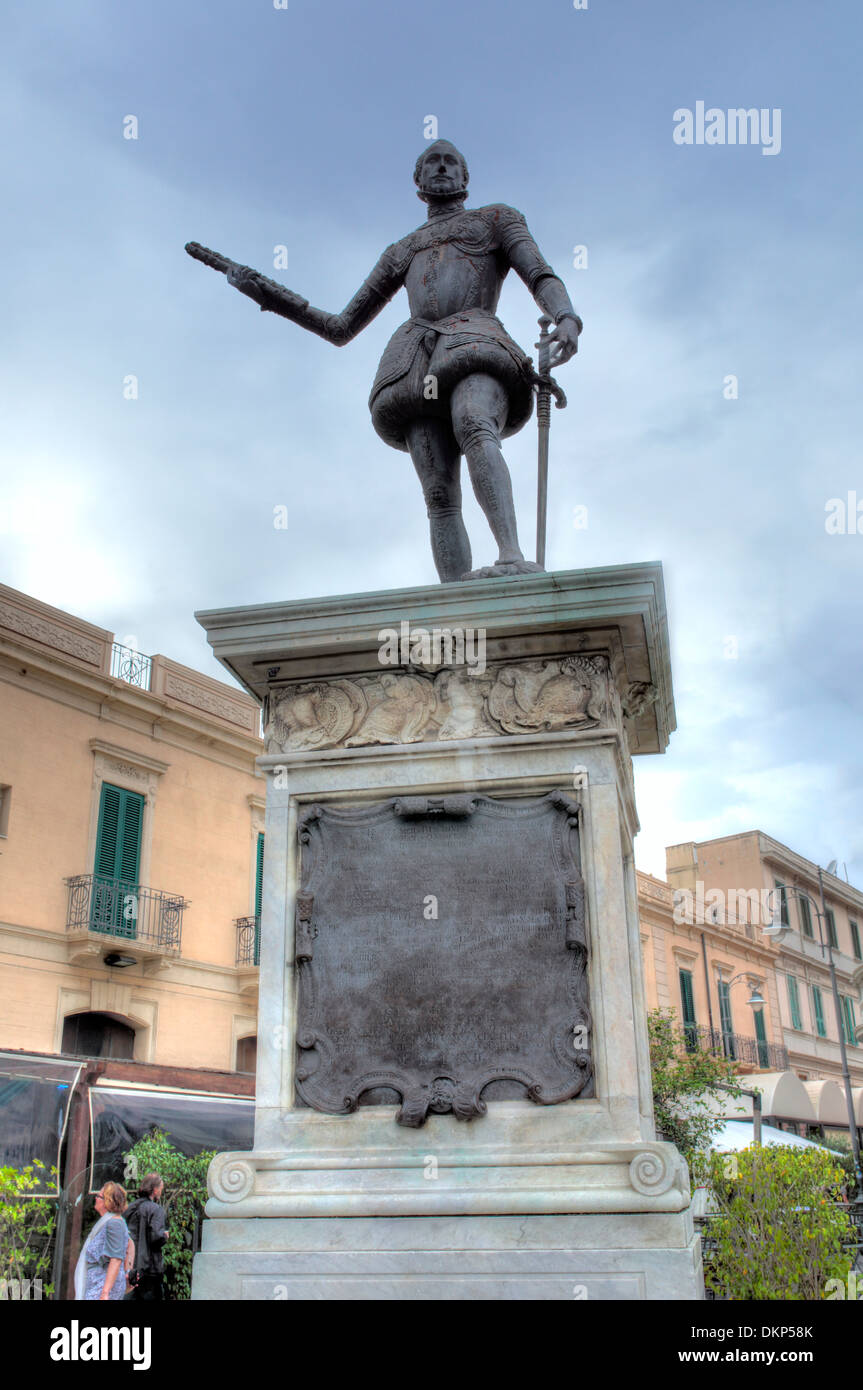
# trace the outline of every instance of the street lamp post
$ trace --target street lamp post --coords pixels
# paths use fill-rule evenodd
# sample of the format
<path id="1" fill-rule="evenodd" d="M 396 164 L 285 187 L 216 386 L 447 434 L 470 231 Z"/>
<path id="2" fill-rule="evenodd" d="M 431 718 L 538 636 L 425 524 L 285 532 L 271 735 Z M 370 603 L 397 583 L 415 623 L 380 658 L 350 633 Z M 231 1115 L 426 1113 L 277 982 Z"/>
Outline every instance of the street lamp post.
<path id="1" fill-rule="evenodd" d="M 750 989 L 750 997 L 747 1002 L 753 1009 L 765 1002 L 756 981 L 752 979 L 752 972 L 748 971 L 740 972 L 729 980 L 724 982 L 721 967 L 717 967 L 717 983 L 725 983 L 730 987 L 742 979 L 746 979 Z M 761 1130 L 762 1116 L 760 1091 L 741 1089 L 741 1093 L 752 1098 L 753 1102 L 753 1142 L 756 1147 L 761 1147 Z"/>
<path id="2" fill-rule="evenodd" d="M 742 979 L 746 980 L 750 988 L 750 996 L 747 1001 L 748 1005 L 754 1009 L 764 1004 L 765 1000 L 758 987 L 757 978 L 753 978 L 753 972 L 747 970 L 734 975 L 728 981 L 724 980 L 721 966 L 717 966 L 716 971 L 717 988 L 723 984 L 729 988 Z"/>
<path id="3" fill-rule="evenodd" d="M 841 1062 L 856 1188 L 856 1202 L 863 1205 L 863 1170 L 861 1166 L 861 1153 L 852 1092 L 841 1006 L 831 940 L 829 932 L 825 933 L 827 915 L 822 870 L 819 865 L 818 875 L 821 905 L 820 909 L 810 894 L 796 886 L 787 886 L 770 891 L 792 893 L 808 902 L 818 918 L 822 955 L 826 955 L 828 964 L 837 1023 Z M 782 915 L 779 922 L 774 922 L 774 926 L 780 925 Z"/>
<path id="4" fill-rule="evenodd" d="M 750 997 L 747 1001 L 748 1005 L 755 1007 L 764 1004 L 765 1000 L 757 985 L 757 980 L 753 980 L 751 971 L 740 972 L 727 981 L 723 980 L 721 968 L 716 970 L 718 983 L 726 983 L 729 988 L 740 980 L 745 978 L 750 986 Z"/>

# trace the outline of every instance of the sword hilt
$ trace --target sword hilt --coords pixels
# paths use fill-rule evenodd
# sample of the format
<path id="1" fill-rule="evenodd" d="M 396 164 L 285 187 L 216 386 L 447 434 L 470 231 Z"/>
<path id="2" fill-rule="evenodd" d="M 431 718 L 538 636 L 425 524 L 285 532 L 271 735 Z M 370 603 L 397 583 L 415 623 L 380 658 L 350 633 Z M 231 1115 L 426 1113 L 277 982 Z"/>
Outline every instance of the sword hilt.
<path id="1" fill-rule="evenodd" d="M 551 338 L 549 328 L 553 321 L 549 316 L 545 315 L 539 318 L 540 334 L 540 340 L 534 345 L 538 350 L 538 373 L 541 378 L 549 376 L 550 364 Z"/>
<path id="2" fill-rule="evenodd" d="M 538 351 L 538 370 L 534 371 L 531 365 L 531 378 L 537 390 L 537 414 L 539 422 L 546 423 L 550 420 L 550 395 L 554 396 L 556 409 L 566 408 L 567 402 L 566 394 L 550 373 L 551 336 L 549 329 L 553 320 L 544 314 L 539 320 L 540 330 L 540 340 L 535 345 Z"/>

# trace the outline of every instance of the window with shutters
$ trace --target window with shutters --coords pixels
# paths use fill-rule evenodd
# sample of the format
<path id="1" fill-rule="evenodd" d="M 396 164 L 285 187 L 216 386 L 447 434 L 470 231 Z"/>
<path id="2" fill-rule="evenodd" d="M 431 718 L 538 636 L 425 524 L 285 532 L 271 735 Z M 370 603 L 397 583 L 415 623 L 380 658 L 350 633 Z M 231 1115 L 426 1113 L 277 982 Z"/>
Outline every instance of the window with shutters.
<path id="1" fill-rule="evenodd" d="M 755 1009 L 753 1013 L 757 1045 L 758 1061 L 759 1067 L 766 1069 L 769 1065 L 769 1054 L 763 1009 Z"/>
<path id="2" fill-rule="evenodd" d="M 855 1033 L 856 1029 L 856 1023 L 854 1002 L 852 998 L 847 996 L 840 996 L 843 1031 L 846 1043 L 850 1045 L 856 1045 Z"/>
<path id="3" fill-rule="evenodd" d="M 260 832 L 257 836 L 256 849 L 256 863 L 254 909 L 255 915 L 259 917 L 261 913 L 263 876 L 264 850 L 265 836 Z"/>
<path id="4" fill-rule="evenodd" d="M 103 782 L 101 792 L 93 882 L 92 929 L 132 938 L 137 935 L 138 886 L 144 798 L 141 794 Z"/>
<path id="5" fill-rule="evenodd" d="M 774 901 L 778 907 L 779 913 L 779 919 L 783 925 L 789 926 L 788 901 L 788 897 L 785 882 L 774 878 L 774 884 L 775 890 L 774 897 Z"/>
<path id="6" fill-rule="evenodd" d="M 861 954 L 861 942 L 859 926 L 857 922 L 853 920 L 849 920 L 852 944 L 852 949 L 854 957 L 859 960 L 863 958 L 863 954 Z"/>
<path id="7" fill-rule="evenodd" d="M 11 785 L 0 785 L 0 837 L 6 838 L 8 835 L 9 817 L 11 802 Z"/>
<path id="8" fill-rule="evenodd" d="M 261 919 L 264 853 L 265 837 L 264 833 L 258 833 L 256 847 L 255 896 L 254 905 L 255 927 L 254 961 L 257 966 L 260 962 L 260 925 Z"/>
<path id="9" fill-rule="evenodd" d="M 802 1030 L 802 1020 L 800 1010 L 798 984 L 795 977 L 788 975 L 787 980 L 788 997 L 792 1028 L 796 1030 Z"/>
<path id="10" fill-rule="evenodd" d="M 834 913 L 832 909 L 826 908 L 826 918 L 829 944 L 833 948 L 838 950 L 838 941 Z"/>
<path id="11" fill-rule="evenodd" d="M 720 980 L 718 986 L 718 991 L 720 1010 L 720 1017 L 723 1040 L 723 1047 L 726 1057 L 736 1061 L 736 1048 L 733 1030 L 730 993 L 730 987 L 728 982 Z"/>
<path id="12" fill-rule="evenodd" d="M 814 935 L 810 905 L 807 898 L 802 897 L 798 899 L 802 926 L 803 935 L 812 938 Z"/>
<path id="13" fill-rule="evenodd" d="M 822 993 L 820 987 L 812 985 L 811 990 L 813 1013 L 816 1034 L 820 1037 L 827 1037 L 827 1032 L 825 1022 Z"/>
<path id="14" fill-rule="evenodd" d="M 691 972 L 684 969 L 679 969 L 679 977 L 681 1000 L 681 1012 L 686 1048 L 691 1051 L 696 1049 L 698 1044 L 698 1038 L 694 1004 L 693 978 Z"/>

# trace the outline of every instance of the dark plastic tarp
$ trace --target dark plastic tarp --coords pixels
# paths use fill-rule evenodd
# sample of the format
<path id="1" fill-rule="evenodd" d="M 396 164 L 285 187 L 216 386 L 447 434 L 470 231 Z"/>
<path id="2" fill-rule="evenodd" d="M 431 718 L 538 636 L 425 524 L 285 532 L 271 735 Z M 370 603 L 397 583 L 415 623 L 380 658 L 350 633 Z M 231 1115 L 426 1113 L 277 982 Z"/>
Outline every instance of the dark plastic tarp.
<path id="1" fill-rule="evenodd" d="M 59 1175 L 51 1179 L 50 1167 L 59 1167 L 59 1156 L 71 1097 L 81 1070 L 80 1063 L 0 1052 L 0 1164 L 20 1169 L 37 1159 L 45 1165 L 44 1180 L 32 1195 L 59 1196 Z"/>
<path id="2" fill-rule="evenodd" d="M 91 1192 L 97 1192 L 107 1180 L 124 1182 L 124 1154 L 141 1138 L 158 1128 L 165 1131 L 176 1148 L 189 1157 L 202 1151 L 250 1150 L 253 1145 L 254 1103 L 253 1099 L 98 1085 L 90 1088 L 91 1134 Z"/>

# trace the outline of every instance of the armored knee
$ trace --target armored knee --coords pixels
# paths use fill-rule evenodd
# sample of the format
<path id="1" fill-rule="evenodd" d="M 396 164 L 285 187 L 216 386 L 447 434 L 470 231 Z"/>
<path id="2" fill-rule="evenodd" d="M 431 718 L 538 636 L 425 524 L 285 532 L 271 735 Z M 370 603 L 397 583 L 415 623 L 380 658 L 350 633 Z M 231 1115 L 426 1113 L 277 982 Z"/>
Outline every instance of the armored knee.
<path id="1" fill-rule="evenodd" d="M 424 496 L 429 518 L 450 516 L 459 514 L 461 510 L 461 499 L 459 494 L 455 492 L 451 488 L 441 484 L 432 484 L 424 489 Z"/>
<path id="2" fill-rule="evenodd" d="M 498 449 L 501 441 L 495 422 L 487 416 L 481 415 L 468 414 L 454 423 L 457 440 L 463 454 L 468 455 L 474 450 L 485 444 L 489 444 Z"/>

